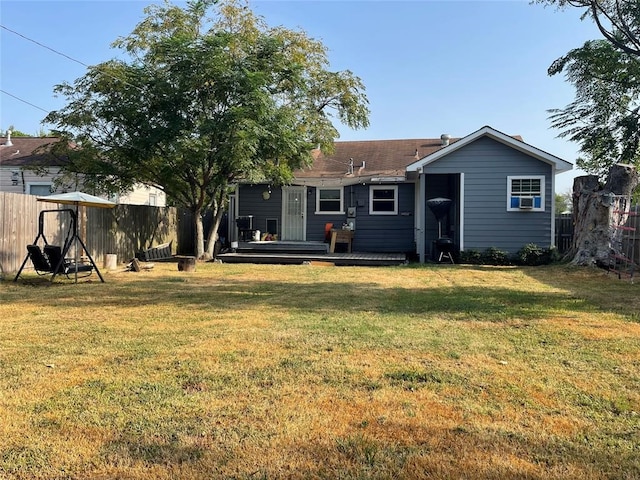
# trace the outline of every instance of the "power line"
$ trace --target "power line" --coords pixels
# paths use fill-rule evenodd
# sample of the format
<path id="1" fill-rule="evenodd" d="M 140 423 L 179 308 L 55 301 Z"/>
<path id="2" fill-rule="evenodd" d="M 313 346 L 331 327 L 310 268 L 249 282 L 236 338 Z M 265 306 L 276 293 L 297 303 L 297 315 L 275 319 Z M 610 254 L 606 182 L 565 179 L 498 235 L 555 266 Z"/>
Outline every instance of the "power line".
<path id="1" fill-rule="evenodd" d="M 83 62 L 73 58 L 65 54 L 50 47 L 28 37 L 5 26 L 0 24 L 0 27 L 24 39 L 33 43 L 54 53 L 64 57 L 70 60 L 83 66 L 88 68 L 90 66 Z"/>
<path id="2" fill-rule="evenodd" d="M 22 38 L 39 46 L 48 50 L 69 60 L 79 64 L 86 68 L 90 68 L 91 66 L 66 54 L 44 44 L 7 27 L 4 25 L 0 24 L 1 28 Z M 107 76 L 119 81 L 126 85 L 136 89 L 141 92 L 145 91 L 140 87 L 103 70 L 102 69 L 102 74 L 107 75 Z"/>
<path id="3" fill-rule="evenodd" d="M 15 99 L 33 107 L 42 111 L 46 113 L 51 113 L 47 110 L 30 102 L 23 99 L 6 91 L 2 89 L 0 89 L 0 93 L 1 92 Z"/>

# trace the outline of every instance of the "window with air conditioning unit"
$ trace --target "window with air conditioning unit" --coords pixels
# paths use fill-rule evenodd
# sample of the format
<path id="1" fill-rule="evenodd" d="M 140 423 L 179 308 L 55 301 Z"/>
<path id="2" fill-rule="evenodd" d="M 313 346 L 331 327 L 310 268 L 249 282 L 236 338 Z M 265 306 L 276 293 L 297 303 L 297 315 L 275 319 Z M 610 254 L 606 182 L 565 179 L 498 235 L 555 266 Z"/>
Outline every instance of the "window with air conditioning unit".
<path id="1" fill-rule="evenodd" d="M 507 211 L 544 211 L 545 180 L 544 176 L 509 176 L 507 179 Z"/>
<path id="2" fill-rule="evenodd" d="M 518 197 L 519 203 L 519 208 L 522 209 L 530 209 L 534 208 L 534 197 L 526 196 L 521 196 L 523 197 Z"/>

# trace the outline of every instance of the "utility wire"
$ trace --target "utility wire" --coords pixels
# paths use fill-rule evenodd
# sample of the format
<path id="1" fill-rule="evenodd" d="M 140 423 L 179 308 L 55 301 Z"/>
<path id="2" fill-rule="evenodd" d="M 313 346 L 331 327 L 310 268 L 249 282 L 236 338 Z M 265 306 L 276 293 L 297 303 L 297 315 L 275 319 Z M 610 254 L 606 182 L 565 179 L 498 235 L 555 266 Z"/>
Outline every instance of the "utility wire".
<path id="1" fill-rule="evenodd" d="M 88 68 L 90 66 L 86 64 L 65 54 L 50 47 L 30 38 L 5 26 L 0 24 L 0 27 L 22 38 L 50 51 L 54 53 L 64 57 L 72 61 Z"/>
<path id="2" fill-rule="evenodd" d="M 0 89 L 0 93 L 1 92 L 22 102 L 46 113 L 50 113 L 49 111 L 41 107 L 23 99 L 6 91 L 2 89 Z"/>
<path id="3" fill-rule="evenodd" d="M 69 60 L 79 64 L 86 68 L 90 68 L 91 66 L 66 54 L 44 44 L 26 36 L 1 24 L 0 25 L 1 28 L 22 38 L 39 46 L 48 50 Z M 102 71 L 103 74 L 121 82 L 126 85 L 136 89 L 139 91 L 143 92 L 142 88 L 107 72 Z"/>

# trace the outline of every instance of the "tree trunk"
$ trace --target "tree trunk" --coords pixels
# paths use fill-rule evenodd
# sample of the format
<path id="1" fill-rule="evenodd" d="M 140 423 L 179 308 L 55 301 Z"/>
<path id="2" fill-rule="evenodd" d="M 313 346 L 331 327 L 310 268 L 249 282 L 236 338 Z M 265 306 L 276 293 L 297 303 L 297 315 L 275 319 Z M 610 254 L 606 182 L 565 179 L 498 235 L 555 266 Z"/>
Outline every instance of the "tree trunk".
<path id="1" fill-rule="evenodd" d="M 618 227 L 624 225 L 628 216 L 623 212 L 628 212 L 630 206 L 629 202 L 630 196 L 640 182 L 640 177 L 633 166 L 617 164 L 611 167 L 605 185 L 601 185 L 597 177 L 593 175 L 578 177 L 574 180 L 573 191 L 573 206 L 574 238 L 572 248 L 564 257 L 571 260 L 571 264 L 585 266 L 608 266 L 611 254 L 622 254 L 620 240 L 622 231 Z"/>
<path id="2" fill-rule="evenodd" d="M 218 239 L 218 231 L 224 214 L 227 207 L 226 194 L 226 188 L 221 188 L 213 204 L 214 214 L 213 224 L 208 234 L 208 239 L 207 248 L 205 254 L 205 259 L 210 259 L 214 258 L 217 252 L 215 250 L 215 246 Z"/>
<path id="3" fill-rule="evenodd" d="M 202 258 L 204 253 L 204 229 L 203 224 L 202 213 L 199 209 L 198 211 L 193 212 L 194 217 L 195 235 L 195 245 L 196 249 L 195 254 L 196 258 Z"/>
<path id="4" fill-rule="evenodd" d="M 215 245 L 218 239 L 218 230 L 225 210 L 219 207 L 215 213 L 213 224 L 208 234 L 208 239 L 207 248 L 205 254 L 205 258 L 211 259 L 215 257 Z"/>

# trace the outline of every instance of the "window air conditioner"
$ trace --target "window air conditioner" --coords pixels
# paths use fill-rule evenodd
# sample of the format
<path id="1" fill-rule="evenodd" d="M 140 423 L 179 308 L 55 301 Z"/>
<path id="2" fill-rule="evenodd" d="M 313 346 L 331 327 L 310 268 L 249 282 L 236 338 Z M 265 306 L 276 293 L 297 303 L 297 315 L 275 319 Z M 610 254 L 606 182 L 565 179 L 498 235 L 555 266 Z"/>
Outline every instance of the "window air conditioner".
<path id="1" fill-rule="evenodd" d="M 530 197 L 519 197 L 519 208 L 522 209 L 530 209 L 534 208 L 534 198 L 529 196 Z"/>

